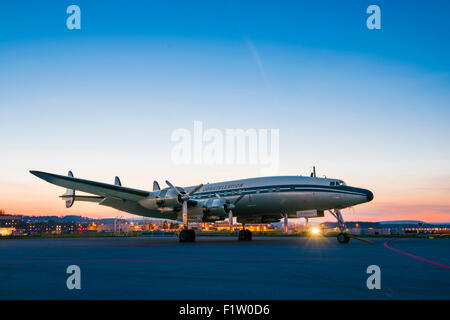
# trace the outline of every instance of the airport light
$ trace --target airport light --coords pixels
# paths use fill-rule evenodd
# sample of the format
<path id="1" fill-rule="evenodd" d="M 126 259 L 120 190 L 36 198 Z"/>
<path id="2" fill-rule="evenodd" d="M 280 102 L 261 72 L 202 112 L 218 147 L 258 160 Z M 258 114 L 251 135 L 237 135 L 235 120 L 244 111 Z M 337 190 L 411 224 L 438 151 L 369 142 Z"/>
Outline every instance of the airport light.
<path id="1" fill-rule="evenodd" d="M 310 232 L 314 235 L 318 235 L 320 233 L 320 229 L 317 227 L 312 227 L 310 230 Z"/>

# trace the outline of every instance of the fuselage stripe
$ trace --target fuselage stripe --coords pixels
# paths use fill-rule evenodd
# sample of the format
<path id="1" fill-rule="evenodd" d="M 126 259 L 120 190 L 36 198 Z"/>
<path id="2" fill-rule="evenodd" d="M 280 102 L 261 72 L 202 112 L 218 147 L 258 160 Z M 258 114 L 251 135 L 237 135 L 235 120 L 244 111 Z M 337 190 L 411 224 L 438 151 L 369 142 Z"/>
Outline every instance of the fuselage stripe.
<path id="1" fill-rule="evenodd" d="M 330 186 L 318 186 L 310 185 L 306 186 L 292 185 L 287 186 L 285 185 L 275 185 L 273 186 L 267 186 L 244 188 L 229 189 L 225 191 L 218 191 L 198 192 L 193 195 L 192 199 L 200 199 L 214 197 L 216 193 L 223 196 L 237 196 L 241 194 L 245 194 L 246 195 L 250 194 L 252 195 L 260 193 L 267 193 L 306 192 L 322 192 L 335 193 L 355 195 L 366 196 L 365 192 L 361 192 L 350 190 L 344 190 L 340 188 L 334 188 Z M 351 188 L 350 186 L 345 188 Z"/>

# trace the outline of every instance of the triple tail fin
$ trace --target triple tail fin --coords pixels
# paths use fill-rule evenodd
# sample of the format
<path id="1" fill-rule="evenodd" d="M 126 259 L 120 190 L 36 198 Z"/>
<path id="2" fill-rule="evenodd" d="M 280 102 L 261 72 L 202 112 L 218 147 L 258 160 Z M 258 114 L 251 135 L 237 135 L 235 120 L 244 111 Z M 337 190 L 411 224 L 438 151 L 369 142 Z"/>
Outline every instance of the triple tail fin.
<path id="1" fill-rule="evenodd" d="M 67 189 L 65 194 L 63 196 L 66 200 L 66 208 L 68 208 L 72 207 L 72 206 L 75 201 L 75 190 L 73 189 Z M 73 178 L 74 177 L 72 171 L 68 171 L 68 176 Z"/>

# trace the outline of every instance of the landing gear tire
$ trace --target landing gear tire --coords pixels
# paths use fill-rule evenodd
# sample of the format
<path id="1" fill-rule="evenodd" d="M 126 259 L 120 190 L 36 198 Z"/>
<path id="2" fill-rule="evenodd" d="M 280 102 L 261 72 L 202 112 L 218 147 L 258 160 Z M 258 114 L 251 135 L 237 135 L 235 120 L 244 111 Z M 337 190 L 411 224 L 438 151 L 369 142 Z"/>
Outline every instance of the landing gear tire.
<path id="1" fill-rule="evenodd" d="M 194 242 L 195 240 L 195 231 L 191 229 L 184 229 L 180 232 L 179 237 L 179 241 L 182 242 Z"/>
<path id="2" fill-rule="evenodd" d="M 190 242 L 194 242 L 195 240 L 196 235 L 194 230 L 190 229 L 188 231 L 188 237 Z"/>
<path id="3" fill-rule="evenodd" d="M 248 241 L 252 240 L 252 232 L 249 230 L 240 230 L 238 237 L 239 240 L 242 241 Z"/>
<path id="4" fill-rule="evenodd" d="M 340 233 L 337 237 L 338 242 L 344 244 L 349 242 L 350 241 L 350 237 L 345 233 Z"/>

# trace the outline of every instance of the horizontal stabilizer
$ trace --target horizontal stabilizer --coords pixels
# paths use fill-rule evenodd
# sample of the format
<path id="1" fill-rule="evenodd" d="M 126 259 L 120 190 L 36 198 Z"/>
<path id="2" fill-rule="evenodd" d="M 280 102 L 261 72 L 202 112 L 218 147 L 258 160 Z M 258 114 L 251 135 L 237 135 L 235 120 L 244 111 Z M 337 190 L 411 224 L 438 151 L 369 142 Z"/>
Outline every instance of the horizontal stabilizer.
<path id="1" fill-rule="evenodd" d="M 92 202 L 100 202 L 105 199 L 104 197 L 96 196 L 71 196 L 64 195 L 60 196 L 62 199 L 67 201 L 67 199 L 69 196 L 71 200 L 72 199 L 73 202 L 77 201 Z"/>

